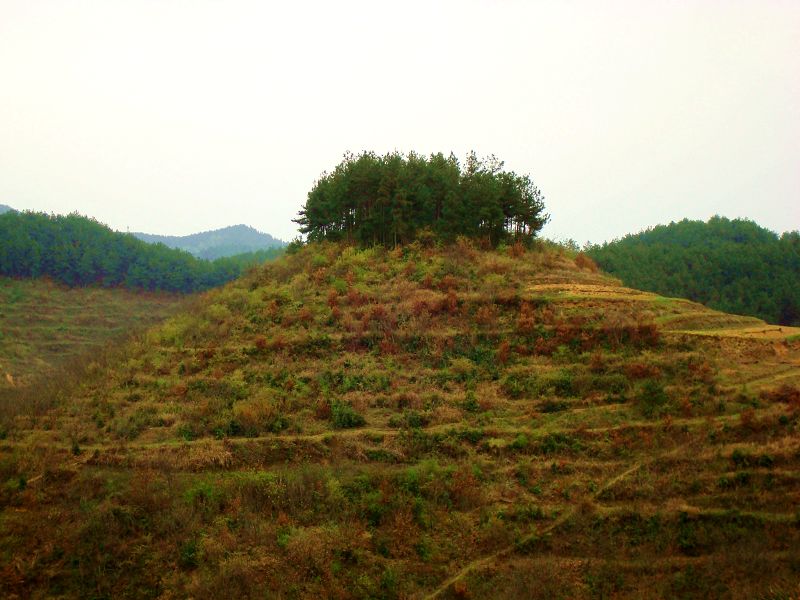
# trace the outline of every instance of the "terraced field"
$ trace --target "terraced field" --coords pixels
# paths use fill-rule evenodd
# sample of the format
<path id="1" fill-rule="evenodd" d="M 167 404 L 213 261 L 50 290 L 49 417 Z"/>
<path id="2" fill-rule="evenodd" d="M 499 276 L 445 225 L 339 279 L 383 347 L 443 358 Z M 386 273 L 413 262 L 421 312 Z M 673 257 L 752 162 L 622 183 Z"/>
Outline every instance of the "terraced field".
<path id="1" fill-rule="evenodd" d="M 46 280 L 18 280 L 0 277 L 0 389 L 29 384 L 35 379 L 52 375 L 59 366 L 98 351 L 110 341 L 123 338 L 133 330 L 140 330 L 159 322 L 176 311 L 181 296 L 173 295 L 140 293 L 119 289 L 87 288 L 68 288 Z"/>
<path id="2" fill-rule="evenodd" d="M 596 598 L 795 598 L 800 591 L 800 343 L 794 331 L 629 289 L 552 249 L 481 251 L 465 244 L 439 250 L 411 246 L 391 252 L 329 245 L 311 246 L 205 297 L 202 304 L 131 342 L 115 364 L 91 373 L 64 403 L 43 412 L 19 413 L 1 446 L 0 591 L 7 597 L 56 596 L 81 597 Z"/>

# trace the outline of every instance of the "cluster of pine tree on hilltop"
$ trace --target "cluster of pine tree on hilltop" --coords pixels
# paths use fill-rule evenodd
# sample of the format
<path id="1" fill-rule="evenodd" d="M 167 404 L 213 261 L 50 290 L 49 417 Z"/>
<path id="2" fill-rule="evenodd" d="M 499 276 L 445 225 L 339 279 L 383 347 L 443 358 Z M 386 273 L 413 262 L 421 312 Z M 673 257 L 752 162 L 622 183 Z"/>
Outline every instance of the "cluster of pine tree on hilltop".
<path id="1" fill-rule="evenodd" d="M 522 176 L 504 170 L 502 162 L 493 157 L 483 160 L 471 152 L 462 166 L 453 154 L 446 158 L 441 152 L 427 157 L 412 152 L 406 155 L 396 152 L 380 156 L 369 151 L 357 155 L 347 154 L 342 162 L 330 173 L 323 173 L 308 195 L 307 201 L 296 221 L 309 240 L 347 240 L 366 245 L 394 245 L 412 241 L 421 232 L 429 232 L 445 243 L 459 236 L 478 238 L 493 246 L 510 239 L 529 240 L 547 223 L 542 194 L 527 175 Z"/>
<path id="2" fill-rule="evenodd" d="M 221 285 L 238 277 L 249 267 L 276 257 L 281 253 L 281 249 L 271 249 L 208 261 L 197 258 L 185 251 L 170 248 L 162 244 L 149 244 L 136 238 L 132 235 L 116 232 L 93 219 L 76 214 L 64 215 L 50 215 L 42 213 L 9 211 L 0 216 L 0 275 L 32 278 L 46 276 L 69 286 L 99 285 L 107 287 L 121 286 L 138 289 L 188 293 L 207 289 Z"/>
<path id="3" fill-rule="evenodd" d="M 786 232 L 780 236 L 748 220 L 726 218 L 715 216 L 707 222 L 686 220 L 656 227 L 588 250 L 588 254 L 604 270 L 618 277 L 628 286 L 665 295 L 687 298 L 722 311 L 759 317 L 771 323 L 786 325 L 800 325 L 800 232 Z"/>

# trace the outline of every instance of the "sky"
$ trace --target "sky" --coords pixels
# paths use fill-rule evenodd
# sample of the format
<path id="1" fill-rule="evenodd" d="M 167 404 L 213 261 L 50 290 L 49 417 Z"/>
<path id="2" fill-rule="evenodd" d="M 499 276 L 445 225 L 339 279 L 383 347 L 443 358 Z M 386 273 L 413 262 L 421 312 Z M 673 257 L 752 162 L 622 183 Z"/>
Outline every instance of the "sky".
<path id="1" fill-rule="evenodd" d="M 497 155 L 511 171 L 530 175 L 543 193 L 551 220 L 542 233 L 550 238 L 600 242 L 681 218 L 706 219 L 713 215 L 749 218 L 777 232 L 800 229 L 800 3 L 795 0 L 605 0 L 383 1 L 101 0 L 0 0 L 0 202 L 21 210 L 86 214 L 118 230 L 180 235 L 243 223 L 287 240 L 296 236 L 295 218 L 319 174 L 336 166 L 346 151 L 407 152 Z"/>

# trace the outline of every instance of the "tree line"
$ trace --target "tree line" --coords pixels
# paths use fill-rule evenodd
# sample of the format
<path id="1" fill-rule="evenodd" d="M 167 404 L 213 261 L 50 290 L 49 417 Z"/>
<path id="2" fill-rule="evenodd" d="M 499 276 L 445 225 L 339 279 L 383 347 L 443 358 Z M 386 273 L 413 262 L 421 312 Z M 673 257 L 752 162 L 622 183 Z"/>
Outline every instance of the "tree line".
<path id="1" fill-rule="evenodd" d="M 203 290 L 223 284 L 237 277 L 247 268 L 278 256 L 283 250 L 271 249 L 208 261 L 196 258 L 185 251 L 170 248 L 162 244 L 148 244 L 129 234 L 116 232 L 93 219 L 76 214 L 59 215 L 31 212 L 8 212 L 0 216 L 0 274 L 13 277 L 34 277 L 47 276 L 69 286 L 99 285 L 106 287 L 124 286 L 129 288 L 187 293 Z"/>
<path id="2" fill-rule="evenodd" d="M 347 154 L 332 172 L 322 174 L 312 188 L 296 222 L 310 241 L 325 239 L 350 241 L 365 245 L 396 245 L 414 240 L 421 231 L 429 231 L 443 241 L 450 241 L 459 236 L 480 238 L 492 245 L 511 240 L 527 241 L 533 238 L 549 218 L 544 212 L 544 197 L 528 176 L 506 171 L 502 162 L 494 157 L 479 159 L 474 152 L 469 154 L 463 167 L 452 153 L 448 158 L 441 153 L 425 156 L 411 152 L 407 155 L 395 152 L 380 156 L 372 152 L 364 152 L 358 155 Z"/>
<path id="3" fill-rule="evenodd" d="M 770 323 L 800 326 L 800 234 L 796 231 L 778 235 L 748 220 L 725 218 L 716 215 L 707 222 L 686 220 L 656 227 L 609 243 L 589 247 L 586 252 L 604 270 L 620 278 L 625 285 L 670 296 L 684 297 L 722 311 L 759 317 Z"/>

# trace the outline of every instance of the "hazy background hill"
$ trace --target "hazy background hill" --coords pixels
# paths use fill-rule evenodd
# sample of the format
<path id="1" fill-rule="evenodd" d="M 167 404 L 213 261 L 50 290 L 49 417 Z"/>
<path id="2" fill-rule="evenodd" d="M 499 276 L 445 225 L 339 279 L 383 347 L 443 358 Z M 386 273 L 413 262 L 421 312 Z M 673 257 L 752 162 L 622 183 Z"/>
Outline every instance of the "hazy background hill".
<path id="1" fill-rule="evenodd" d="M 788 232 L 779 236 L 751 221 L 714 216 L 708 222 L 684 220 L 656 227 L 589 249 L 587 253 L 606 271 L 620 278 L 628 286 L 665 295 L 686 298 L 726 312 L 756 316 L 772 323 L 795 325 L 800 323 L 800 232 Z"/>
<path id="2" fill-rule="evenodd" d="M 267 233 L 261 232 L 252 227 L 241 224 L 215 230 L 197 233 L 185 236 L 167 236 L 137 232 L 132 233 L 137 238 L 149 243 L 162 243 L 169 247 L 187 251 L 197 257 L 211 260 L 222 257 L 272 248 L 280 248 L 287 244 Z"/>
<path id="3" fill-rule="evenodd" d="M 7 213 L 5 212 L 13 211 L 14 209 L 8 205 L 0 204 L 0 214 Z"/>

